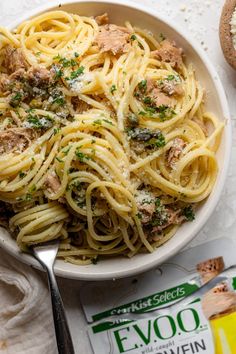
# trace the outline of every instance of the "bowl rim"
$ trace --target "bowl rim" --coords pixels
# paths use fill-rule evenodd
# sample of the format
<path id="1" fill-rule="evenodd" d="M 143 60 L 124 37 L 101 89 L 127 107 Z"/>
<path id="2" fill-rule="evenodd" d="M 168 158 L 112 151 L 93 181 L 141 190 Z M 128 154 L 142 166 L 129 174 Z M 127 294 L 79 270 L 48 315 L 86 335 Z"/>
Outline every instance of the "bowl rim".
<path id="1" fill-rule="evenodd" d="M 120 269 L 119 271 L 103 273 L 80 273 L 78 265 L 78 272 L 63 268 L 57 260 L 54 269 L 57 276 L 71 279 L 84 280 L 103 280 L 119 278 L 136 275 L 149 270 L 154 267 L 162 263 L 174 255 L 182 249 L 196 236 L 206 223 L 214 211 L 218 203 L 225 184 L 229 166 L 232 147 L 232 128 L 229 108 L 224 89 L 217 72 L 207 55 L 196 41 L 190 36 L 185 35 L 184 30 L 179 24 L 172 25 L 171 21 L 167 18 L 159 14 L 157 10 L 145 5 L 138 4 L 129 0 L 65 0 L 60 1 L 54 0 L 49 3 L 38 6 L 28 11 L 16 20 L 8 24 L 6 28 L 12 30 L 20 24 L 28 19 L 38 15 L 46 11 L 50 11 L 61 5 L 62 7 L 57 10 L 63 10 L 63 5 L 89 4 L 102 4 L 122 6 L 142 12 L 164 23 L 179 35 L 183 37 L 186 42 L 193 48 L 208 72 L 220 98 L 220 105 L 226 121 L 224 132 L 225 132 L 224 163 L 218 175 L 212 199 L 208 202 L 209 206 L 204 214 L 195 226 L 194 231 L 182 240 L 179 240 L 178 244 L 163 256 L 141 265 L 135 268 Z M 31 255 L 16 251 L 6 241 L 2 236 L 0 231 L 0 247 L 16 258 L 25 263 L 38 269 L 42 270 L 41 266 Z"/>

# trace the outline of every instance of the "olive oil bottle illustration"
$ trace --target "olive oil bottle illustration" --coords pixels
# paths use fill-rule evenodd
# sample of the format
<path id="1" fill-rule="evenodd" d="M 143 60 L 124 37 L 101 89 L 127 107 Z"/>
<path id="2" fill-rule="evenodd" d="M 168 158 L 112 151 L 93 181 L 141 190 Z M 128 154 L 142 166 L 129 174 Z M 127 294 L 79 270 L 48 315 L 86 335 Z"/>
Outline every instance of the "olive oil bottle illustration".
<path id="1" fill-rule="evenodd" d="M 234 308 L 230 308 L 223 313 L 220 313 L 210 318 L 210 322 L 213 334 L 214 341 L 215 347 L 215 354 L 236 354 L 236 305 Z M 236 298 L 235 301 L 236 303 Z"/>

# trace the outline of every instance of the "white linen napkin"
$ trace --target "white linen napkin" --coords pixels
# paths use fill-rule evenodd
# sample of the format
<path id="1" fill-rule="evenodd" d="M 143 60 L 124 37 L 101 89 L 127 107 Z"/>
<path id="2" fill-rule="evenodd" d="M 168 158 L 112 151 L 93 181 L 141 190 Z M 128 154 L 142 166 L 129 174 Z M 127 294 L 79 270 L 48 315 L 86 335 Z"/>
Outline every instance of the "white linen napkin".
<path id="1" fill-rule="evenodd" d="M 51 309 L 50 298 L 46 283 L 38 273 L 28 266 L 21 263 L 5 253 L 0 248 L 0 354 L 55 354 L 57 353 Z"/>

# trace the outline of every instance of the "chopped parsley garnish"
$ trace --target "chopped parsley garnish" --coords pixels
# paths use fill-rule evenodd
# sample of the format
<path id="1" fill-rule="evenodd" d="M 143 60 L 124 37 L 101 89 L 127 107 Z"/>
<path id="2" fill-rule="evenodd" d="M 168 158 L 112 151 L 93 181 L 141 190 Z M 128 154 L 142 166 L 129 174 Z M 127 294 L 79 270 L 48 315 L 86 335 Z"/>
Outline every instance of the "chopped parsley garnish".
<path id="1" fill-rule="evenodd" d="M 134 34 L 132 34 L 130 38 L 132 41 L 135 40 L 137 40 L 137 36 Z"/>
<path id="2" fill-rule="evenodd" d="M 79 148 L 77 148 L 75 152 L 75 154 L 77 158 L 80 162 L 84 162 L 86 159 L 89 160 L 91 159 L 91 157 L 81 152 Z"/>
<path id="3" fill-rule="evenodd" d="M 78 190 L 76 191 L 81 191 L 83 184 L 83 183 L 79 181 L 75 181 L 74 183 L 73 181 L 73 185 L 72 183 L 73 187 L 74 187 Z"/>
<path id="4" fill-rule="evenodd" d="M 138 87 L 140 91 L 145 92 L 146 92 L 147 88 L 147 80 L 142 80 L 142 81 L 138 83 Z"/>
<path id="5" fill-rule="evenodd" d="M 15 96 L 12 97 L 12 100 L 20 100 L 22 98 L 22 94 L 19 92 L 18 91 L 15 95 Z"/>
<path id="6" fill-rule="evenodd" d="M 27 193 L 24 199 L 26 201 L 31 201 L 32 199 L 32 195 L 29 193 Z"/>
<path id="7" fill-rule="evenodd" d="M 185 216 L 188 221 L 193 221 L 195 219 L 195 215 L 193 209 L 191 205 L 184 207 L 183 211 L 183 215 Z"/>
<path id="8" fill-rule="evenodd" d="M 155 205 L 156 207 L 154 216 L 151 222 L 151 225 L 152 227 L 161 226 L 165 225 L 168 221 L 169 217 L 169 215 L 165 207 L 165 205 L 163 205 L 160 198 L 156 198 L 155 203 Z"/>
<path id="9" fill-rule="evenodd" d="M 151 114 L 154 114 L 156 112 L 156 108 L 154 107 L 147 107 L 146 110 L 148 112 Z"/>
<path id="10" fill-rule="evenodd" d="M 168 75 L 166 79 L 169 81 L 175 80 L 175 75 Z"/>
<path id="11" fill-rule="evenodd" d="M 26 109 L 27 114 L 28 113 L 32 113 L 35 112 L 35 109 L 33 108 L 28 108 L 30 109 Z"/>
<path id="12" fill-rule="evenodd" d="M 20 92 L 16 92 L 15 95 L 12 96 L 9 103 L 12 107 L 16 107 L 20 105 L 18 104 L 20 104 L 23 97 L 23 96 Z"/>
<path id="13" fill-rule="evenodd" d="M 166 216 L 165 210 L 165 206 L 162 204 L 161 199 L 157 197 L 155 201 L 155 207 L 156 205 L 155 213 L 159 214 L 159 216 L 162 215 L 162 218 Z"/>
<path id="14" fill-rule="evenodd" d="M 58 79 L 64 76 L 64 74 L 62 70 L 61 69 L 57 69 L 55 74 L 55 78 Z"/>
<path id="15" fill-rule="evenodd" d="M 79 53 L 77 52 L 75 52 L 74 55 L 77 59 L 79 57 Z"/>
<path id="16" fill-rule="evenodd" d="M 151 204 L 155 201 L 152 199 L 143 199 L 141 203 L 142 205 L 147 204 Z"/>
<path id="17" fill-rule="evenodd" d="M 58 157 L 55 157 L 56 160 L 61 163 L 64 161 Z"/>
<path id="18" fill-rule="evenodd" d="M 159 209 L 161 206 L 161 199 L 160 198 L 156 198 L 155 202 L 156 210 L 157 211 L 159 211 Z"/>
<path id="19" fill-rule="evenodd" d="M 94 127 L 96 125 L 102 125 L 102 120 L 100 119 L 98 119 L 94 121 L 93 123 Z"/>
<path id="20" fill-rule="evenodd" d="M 13 119 L 9 118 L 7 119 L 8 125 L 14 124 L 12 123 L 14 122 Z M 1 116 L 1 115 L 0 114 L 0 116 Z"/>
<path id="21" fill-rule="evenodd" d="M 21 171 L 20 170 L 19 175 L 20 179 L 24 178 L 26 175 L 26 173 L 25 173 Z"/>
<path id="22" fill-rule="evenodd" d="M 79 199 L 78 201 L 76 201 L 77 206 L 79 206 L 81 208 L 85 207 L 86 203 L 86 201 L 84 200 L 80 201 Z"/>
<path id="23" fill-rule="evenodd" d="M 27 122 L 30 123 L 31 126 L 35 128 L 40 128 L 41 130 L 42 126 L 38 117 L 37 116 L 29 115 L 27 118 Z"/>
<path id="24" fill-rule="evenodd" d="M 151 221 L 151 226 L 155 227 L 156 226 L 160 226 L 161 225 L 160 218 L 156 218 Z"/>
<path id="25" fill-rule="evenodd" d="M 53 103 L 57 104 L 59 106 L 63 106 L 65 103 L 65 99 L 62 97 L 56 97 L 53 101 Z"/>
<path id="26" fill-rule="evenodd" d="M 59 130 L 60 132 L 61 128 L 54 128 L 53 133 L 55 136 L 58 132 L 59 134 Z"/>
<path id="27" fill-rule="evenodd" d="M 53 124 L 53 120 L 50 116 L 46 116 L 40 117 L 40 118 L 36 115 L 29 114 L 27 117 L 27 122 L 30 127 L 37 129 L 41 129 L 50 128 Z"/>
<path id="28" fill-rule="evenodd" d="M 72 146 L 68 146 L 68 147 L 62 150 L 62 151 L 64 155 L 68 155 L 68 153 L 70 150 Z"/>
<path id="29" fill-rule="evenodd" d="M 77 65 L 77 62 L 73 59 L 71 59 L 70 62 L 70 66 L 72 66 L 73 67 Z"/>
<path id="30" fill-rule="evenodd" d="M 53 58 L 53 59 L 60 63 L 63 67 L 68 67 L 72 66 L 72 67 L 77 65 L 77 62 L 73 59 L 69 59 L 62 57 L 59 55 Z"/>
<path id="31" fill-rule="evenodd" d="M 160 118 L 161 121 L 164 121 L 172 118 L 177 113 L 170 107 L 165 105 L 161 105 L 157 107 L 150 107 L 152 106 L 145 107 L 145 109 L 144 110 L 139 112 L 138 114 L 143 116 L 152 117 L 155 113 L 159 119 Z"/>
<path id="32" fill-rule="evenodd" d="M 76 78 L 84 73 L 84 69 L 86 69 L 82 66 L 80 67 L 76 70 L 71 72 L 70 79 L 71 80 L 77 79 Z"/>
<path id="33" fill-rule="evenodd" d="M 153 138 L 146 142 L 147 145 L 151 147 L 156 147 L 161 148 L 159 147 L 164 147 L 166 143 L 165 140 L 165 138 L 161 132 L 160 131 L 158 138 Z"/>
<path id="34" fill-rule="evenodd" d="M 30 194 L 31 193 L 35 191 L 36 191 L 36 186 L 34 183 L 29 189 Z"/>
<path id="35" fill-rule="evenodd" d="M 110 91 L 113 95 L 113 92 L 117 90 L 116 85 L 113 84 L 110 89 Z"/>
<path id="36" fill-rule="evenodd" d="M 175 114 L 176 116 L 176 113 L 171 107 L 164 105 L 160 105 L 162 106 L 157 107 L 158 111 L 158 115 L 161 121 L 162 121 L 172 118 Z"/>
<path id="37" fill-rule="evenodd" d="M 103 119 L 103 121 L 111 125 L 114 125 L 112 122 L 106 119 Z"/>
<path id="38" fill-rule="evenodd" d="M 53 60 L 59 61 L 61 58 L 61 57 L 58 53 L 57 56 L 53 57 Z"/>
<path id="39" fill-rule="evenodd" d="M 146 107 L 144 111 L 140 111 L 138 114 L 144 116 L 151 116 L 157 112 L 157 108 L 153 107 Z"/>
<path id="40" fill-rule="evenodd" d="M 128 133 L 129 138 L 137 141 L 144 142 L 147 147 L 163 147 L 165 144 L 165 138 L 161 132 L 159 131 L 152 131 L 147 128 L 129 128 L 127 129 L 126 130 L 127 135 Z"/>
<path id="41" fill-rule="evenodd" d="M 148 96 L 146 97 L 144 97 L 143 102 L 146 104 L 151 104 L 152 102 L 152 98 Z"/>
<path id="42" fill-rule="evenodd" d="M 159 214 L 157 218 L 153 219 L 151 222 L 151 226 L 155 227 L 157 226 L 161 226 L 165 224 L 166 224 L 166 223 L 168 219 L 168 217 L 166 213 L 162 213 L 164 214 Z"/>

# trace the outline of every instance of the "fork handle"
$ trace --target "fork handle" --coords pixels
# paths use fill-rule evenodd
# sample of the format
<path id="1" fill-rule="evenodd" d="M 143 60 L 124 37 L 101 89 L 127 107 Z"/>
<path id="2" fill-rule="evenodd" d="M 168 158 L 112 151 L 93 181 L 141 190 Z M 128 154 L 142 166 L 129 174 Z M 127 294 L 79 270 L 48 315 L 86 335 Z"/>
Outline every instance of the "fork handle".
<path id="1" fill-rule="evenodd" d="M 48 267 L 45 267 L 47 272 L 48 278 L 49 287 L 50 289 L 52 306 L 54 323 L 55 330 L 58 350 L 58 354 L 75 354 L 67 320 L 64 307 L 53 270 Z"/>

